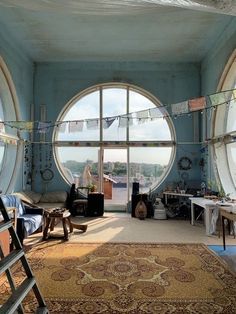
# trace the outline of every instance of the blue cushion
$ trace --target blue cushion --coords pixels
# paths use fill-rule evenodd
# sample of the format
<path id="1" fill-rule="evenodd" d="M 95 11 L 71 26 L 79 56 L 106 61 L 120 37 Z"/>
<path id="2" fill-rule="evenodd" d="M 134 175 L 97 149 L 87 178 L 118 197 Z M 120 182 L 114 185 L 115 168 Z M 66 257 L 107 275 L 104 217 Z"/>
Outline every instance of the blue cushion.
<path id="1" fill-rule="evenodd" d="M 36 231 L 42 224 L 43 220 L 42 219 L 42 215 L 36 215 L 26 214 L 20 217 L 20 218 L 24 220 L 24 226 L 27 233 L 27 235 L 29 235 Z"/>
<path id="2" fill-rule="evenodd" d="M 6 208 L 7 207 L 16 207 L 17 209 L 17 217 L 21 217 L 25 213 L 24 206 L 23 206 L 21 201 L 17 196 L 8 194 L 10 195 L 2 195 L 1 198 Z"/>

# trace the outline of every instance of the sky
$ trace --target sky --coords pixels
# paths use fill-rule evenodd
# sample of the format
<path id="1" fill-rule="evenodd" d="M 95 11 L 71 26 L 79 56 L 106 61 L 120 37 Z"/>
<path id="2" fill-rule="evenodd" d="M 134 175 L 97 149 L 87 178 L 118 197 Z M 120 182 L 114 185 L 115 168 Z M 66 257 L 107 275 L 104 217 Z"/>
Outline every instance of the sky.
<path id="1" fill-rule="evenodd" d="M 103 90 L 103 117 L 118 117 L 108 129 L 103 129 L 103 135 L 104 141 L 126 141 L 126 128 L 119 127 L 119 121 L 118 116 L 126 114 L 127 100 L 127 91 L 123 88 L 108 88 Z M 129 136 L 131 141 L 139 141 L 144 142 L 148 141 L 171 140 L 170 130 L 166 119 L 159 118 L 154 120 L 141 123 L 144 120 L 133 119 L 133 125 L 129 127 Z M 68 121 L 75 120 L 97 119 L 99 116 L 99 91 L 94 91 L 78 100 L 68 111 L 63 117 L 59 117 L 58 120 Z M 171 148 L 130 148 L 130 155 L 133 162 L 138 162 L 142 161 L 151 163 L 166 164 L 169 162 Z M 60 157 L 62 162 L 73 159 L 79 161 L 89 159 L 98 161 L 98 148 L 75 148 L 66 148 L 60 149 Z M 69 133 L 67 128 L 65 133 L 58 133 L 58 140 L 93 141 L 99 141 L 100 132 L 98 127 L 93 130 L 88 130 L 85 122 L 83 132 Z M 137 92 L 130 90 L 129 95 L 129 104 L 130 108 L 129 112 L 135 112 L 157 107 L 151 100 Z M 106 155 L 109 161 L 119 161 L 126 162 L 128 153 L 115 150 L 106 150 Z"/>

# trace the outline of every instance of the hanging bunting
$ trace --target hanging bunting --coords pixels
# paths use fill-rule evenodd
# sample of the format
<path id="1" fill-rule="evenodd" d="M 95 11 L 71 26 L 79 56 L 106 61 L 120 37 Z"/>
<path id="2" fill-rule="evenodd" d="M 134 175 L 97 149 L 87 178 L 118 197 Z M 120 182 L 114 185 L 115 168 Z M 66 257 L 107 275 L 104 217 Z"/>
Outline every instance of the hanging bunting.
<path id="1" fill-rule="evenodd" d="M 210 95 L 209 97 L 211 102 L 212 106 L 216 106 L 220 104 L 222 104 L 230 100 L 232 95 L 232 91 L 224 91 L 222 92 Z M 233 94 L 235 92 L 234 90 Z M 233 98 L 235 98 L 234 96 Z"/>
<path id="2" fill-rule="evenodd" d="M 198 98 L 197 98 L 189 100 L 189 109 L 192 113 L 192 111 L 196 111 L 204 109 L 206 106 L 206 98 L 204 97 L 200 97 Z"/>
<path id="3" fill-rule="evenodd" d="M 61 122 L 58 124 L 57 125 L 59 133 L 65 133 L 66 129 L 66 126 L 67 122 Z"/>
<path id="4" fill-rule="evenodd" d="M 81 132 L 83 129 L 84 122 L 82 121 L 70 121 L 69 124 L 69 133 L 72 133 Z"/>
<path id="5" fill-rule="evenodd" d="M 136 113 L 136 116 L 138 120 L 138 124 L 145 123 L 149 118 L 149 109 L 145 110 L 139 111 Z"/>
<path id="6" fill-rule="evenodd" d="M 4 132 L 4 124 L 1 120 L 0 125 L 0 132 Z"/>
<path id="7" fill-rule="evenodd" d="M 160 118 L 164 117 L 163 116 L 163 115 L 158 107 L 154 107 L 156 108 L 150 108 L 149 111 L 149 115 L 151 119 Z"/>
<path id="8" fill-rule="evenodd" d="M 30 132 L 32 132 L 34 128 L 34 122 L 30 121 L 10 121 L 6 123 L 8 124 L 7 125 L 11 127 L 11 128 L 15 128 L 22 131 L 23 130 Z"/>
<path id="9" fill-rule="evenodd" d="M 26 130 L 30 132 L 32 132 L 34 129 L 34 122 L 32 121 L 22 121 L 20 125 L 21 130 Z"/>
<path id="10" fill-rule="evenodd" d="M 233 95 L 232 95 L 235 100 L 236 100 L 236 89 L 234 90 L 233 91 Z"/>
<path id="11" fill-rule="evenodd" d="M 174 115 L 178 115 L 185 114 L 189 112 L 188 103 L 188 101 L 183 101 L 185 102 L 182 102 L 174 104 L 171 105 L 172 114 Z"/>
<path id="12" fill-rule="evenodd" d="M 119 123 L 118 127 L 123 128 L 127 128 L 129 126 L 133 125 L 133 119 L 132 114 L 127 114 L 129 115 L 124 115 L 119 117 Z"/>
<path id="13" fill-rule="evenodd" d="M 99 128 L 99 119 L 84 119 L 86 120 L 72 121 L 56 121 L 55 123 L 38 121 L 38 128 L 34 128 L 36 121 L 0 121 L 0 132 L 4 132 L 4 126 L 8 126 L 23 131 L 31 132 L 35 129 L 39 133 L 47 133 L 51 127 L 59 127 L 59 132 L 64 133 L 66 130 L 66 125 L 68 122 L 69 128 L 69 133 L 78 132 L 83 131 L 85 121 L 88 130 L 95 130 Z M 170 105 L 171 107 L 172 116 L 175 118 L 179 115 L 185 114 L 189 114 L 192 112 L 207 110 L 214 110 L 217 106 L 225 104 L 232 107 L 235 103 L 236 97 L 236 89 L 213 94 L 208 96 L 210 99 L 210 103 L 208 107 L 206 107 L 206 97 L 201 97 Z M 143 123 L 151 119 L 164 118 L 169 116 L 166 104 L 162 106 L 154 107 L 149 109 L 143 110 L 120 116 L 107 117 L 102 119 L 102 125 L 104 129 L 109 128 L 116 119 L 119 119 L 119 127 L 127 127 L 133 125 L 134 118 L 139 123 L 137 124 Z"/>
<path id="14" fill-rule="evenodd" d="M 0 134 L 0 142 L 8 144 L 17 145 L 17 140 L 16 139 L 12 139 L 8 138 L 3 135 L 2 137 Z"/>
<path id="15" fill-rule="evenodd" d="M 104 119 L 103 120 L 103 127 L 104 129 L 108 129 L 116 119 L 117 118 L 106 118 Z"/>
<path id="16" fill-rule="evenodd" d="M 39 121 L 38 124 L 38 132 L 42 134 L 44 134 L 48 132 L 51 126 L 51 123 L 47 122 L 43 122 Z"/>
<path id="17" fill-rule="evenodd" d="M 94 119 L 90 120 L 87 120 L 87 129 L 90 130 L 96 130 L 98 129 L 99 121 L 98 119 Z"/>

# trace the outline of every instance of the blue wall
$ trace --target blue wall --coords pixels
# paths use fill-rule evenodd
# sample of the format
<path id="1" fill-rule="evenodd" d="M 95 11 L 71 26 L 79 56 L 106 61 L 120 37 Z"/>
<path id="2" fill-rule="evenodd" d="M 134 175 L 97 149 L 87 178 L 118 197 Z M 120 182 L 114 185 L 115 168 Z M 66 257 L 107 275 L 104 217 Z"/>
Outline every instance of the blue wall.
<path id="1" fill-rule="evenodd" d="M 47 108 L 47 120 L 55 121 L 65 104 L 78 93 L 91 86 L 107 82 L 125 82 L 141 87 L 154 95 L 164 104 L 171 104 L 203 95 L 214 93 L 225 65 L 235 46 L 236 40 L 236 27 L 232 22 L 209 52 L 201 64 L 196 63 L 168 64 L 141 62 L 89 62 L 77 63 L 73 62 L 63 63 L 37 63 L 35 67 L 32 61 L 23 50 L 9 39 L 3 29 L 0 30 L 0 53 L 7 65 L 13 79 L 20 105 L 22 120 L 29 120 L 30 104 L 35 103 L 35 120 L 39 120 L 39 106 L 44 103 Z M 183 156 L 189 156 L 193 163 L 193 167 L 188 173 L 190 181 L 200 180 L 200 174 L 199 161 L 201 156 L 199 153 L 201 148 L 193 134 L 193 116 L 189 117 L 185 116 L 172 120 L 176 128 L 177 143 L 182 142 L 186 144 L 177 145 L 176 161 Z M 61 177 L 53 163 L 53 169 L 55 173 L 55 177 L 48 187 L 49 190 L 69 188 Z M 181 176 L 175 163 L 167 178 L 167 183 L 173 181 L 177 182 Z M 22 186 L 22 167 L 18 174 L 15 190 L 20 190 Z M 52 133 L 48 133 L 46 140 L 51 141 Z M 40 183 L 35 190 L 41 190 Z M 36 179 L 41 182 L 39 176 Z"/>
<path id="2" fill-rule="evenodd" d="M 236 24 L 234 19 L 226 28 L 223 34 L 219 35 L 218 39 L 214 46 L 208 51 L 208 53 L 202 63 L 201 67 L 202 95 L 208 95 L 217 92 L 217 89 L 221 76 L 228 61 L 233 52 L 236 48 Z M 212 158 L 211 152 L 211 148 L 209 145 L 209 154 L 207 160 L 207 180 L 215 180 Z M 211 136 L 208 131 L 207 137 Z M 208 122 L 211 123 L 211 121 Z"/>
<path id="3" fill-rule="evenodd" d="M 109 62 L 95 63 L 76 63 L 43 63 L 37 64 L 35 76 L 35 102 L 37 110 L 35 119 L 39 119 L 39 106 L 44 103 L 47 108 L 47 120 L 54 121 L 57 119 L 60 112 L 67 102 L 74 96 L 83 90 L 94 85 L 109 82 L 126 82 L 141 87 L 154 95 L 164 104 L 171 104 L 199 96 L 201 91 L 200 81 L 200 65 L 192 63 L 184 64 L 166 64 L 138 62 L 123 62 L 113 63 Z M 177 158 L 188 155 L 193 161 L 193 169 L 189 171 L 189 180 L 200 180 L 200 173 L 198 165 L 199 145 L 194 144 L 192 145 L 185 145 L 177 146 Z M 176 128 L 177 141 L 193 143 L 193 116 L 177 118 L 173 121 Z M 47 186 L 49 190 L 66 186 L 56 169 L 56 167 L 53 163 L 53 169 L 55 173 L 54 181 Z M 180 181 L 180 174 L 175 164 L 167 180 L 168 181 Z M 48 133 L 46 140 L 51 141 L 52 137 L 52 133 Z M 36 180 L 40 183 L 39 177 Z"/>
<path id="4" fill-rule="evenodd" d="M 1 26 L 0 33 L 0 54 L 4 61 L 7 66 L 13 80 L 16 91 L 19 104 L 20 119 L 25 120 L 30 120 L 30 106 L 33 102 L 33 63 L 23 50 L 14 43 L 9 37 Z M 14 177 L 15 183 L 15 191 L 22 189 L 23 168 L 23 164 L 22 159 L 17 165 L 17 176 Z M 4 178 L 1 178 L 1 186 L 4 192 Z M 22 134 L 23 138 L 27 138 L 28 134 Z"/>

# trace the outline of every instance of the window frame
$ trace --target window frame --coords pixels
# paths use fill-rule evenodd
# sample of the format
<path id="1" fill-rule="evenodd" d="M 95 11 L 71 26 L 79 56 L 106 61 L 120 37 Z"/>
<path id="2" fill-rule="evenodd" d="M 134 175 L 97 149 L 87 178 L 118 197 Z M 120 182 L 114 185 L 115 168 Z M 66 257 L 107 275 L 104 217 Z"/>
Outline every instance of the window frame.
<path id="1" fill-rule="evenodd" d="M 17 176 L 21 163 L 21 157 L 23 153 L 23 146 L 19 140 L 19 132 L 9 127 L 5 126 L 5 130 L 2 132 L 0 132 L 0 138 L 5 144 L 4 154 L 3 155 L 2 168 L 0 172 L 0 180 L 1 184 L 0 188 L 2 191 L 2 193 L 11 193 L 14 189 Z M 0 86 L 1 100 L 3 111 L 4 117 L 4 121 L 15 121 L 19 120 L 19 104 L 17 95 L 13 80 L 4 59 L 0 55 Z"/>
<path id="2" fill-rule="evenodd" d="M 227 105 L 219 106 L 215 109 L 213 117 L 212 126 L 212 157 L 216 164 L 215 171 L 215 176 L 222 186 L 225 192 L 231 196 L 236 196 L 236 188 L 229 163 L 230 156 L 229 155 L 227 145 L 235 141 L 236 131 L 227 132 L 227 122 L 229 109 Z M 218 92 L 228 90 L 234 89 L 236 80 L 236 49 L 235 49 L 229 59 L 225 67 L 220 79 L 217 90 Z"/>
<path id="3" fill-rule="evenodd" d="M 155 187 L 155 189 L 162 184 L 165 179 L 168 175 L 173 165 L 175 159 L 176 153 L 176 134 L 175 130 L 174 125 L 167 110 L 165 109 L 167 115 L 165 118 L 167 122 L 170 132 L 171 140 L 143 141 L 137 141 L 129 140 L 129 126 L 127 129 L 127 135 L 126 140 L 120 141 L 116 141 L 102 140 L 103 132 L 103 127 L 101 122 L 100 125 L 100 136 L 99 141 L 87 141 L 89 140 L 81 141 L 71 141 L 67 140 L 63 141 L 57 139 L 58 130 L 54 128 L 52 137 L 54 145 L 53 153 L 55 162 L 58 170 L 65 181 L 69 184 L 71 184 L 66 177 L 63 172 L 63 167 L 61 167 L 57 151 L 57 147 L 68 146 L 74 147 L 75 146 L 84 147 L 88 146 L 93 147 L 98 147 L 100 150 L 107 147 L 112 148 L 120 148 L 139 147 L 149 146 L 158 147 L 170 147 L 172 148 L 170 157 L 169 162 L 163 175 L 158 183 Z M 58 116 L 58 121 L 63 121 L 63 118 L 72 107 L 81 99 L 87 95 L 91 93 L 96 91 L 100 91 L 100 100 L 99 104 L 100 108 L 100 113 L 98 118 L 102 119 L 102 112 L 103 108 L 102 104 L 101 89 L 112 88 L 119 88 L 126 89 L 127 91 L 131 90 L 138 93 L 147 98 L 156 106 L 162 106 L 161 102 L 153 95 L 147 91 L 141 88 L 131 84 L 125 83 L 121 83 L 112 82 L 108 83 L 105 83 L 92 86 L 82 91 L 77 94 L 67 103 L 65 105 L 61 111 Z M 127 105 L 126 113 L 128 113 L 128 103 Z M 129 170 L 128 175 L 129 177 Z"/>

